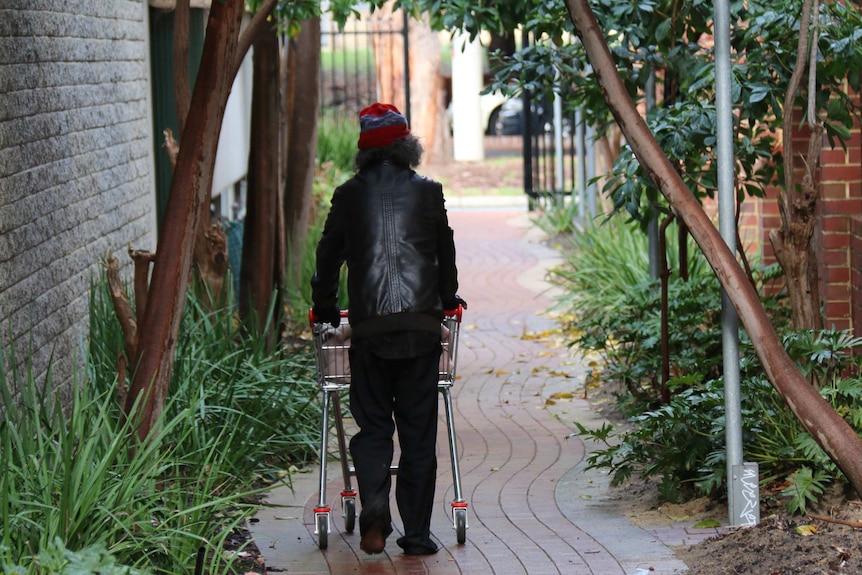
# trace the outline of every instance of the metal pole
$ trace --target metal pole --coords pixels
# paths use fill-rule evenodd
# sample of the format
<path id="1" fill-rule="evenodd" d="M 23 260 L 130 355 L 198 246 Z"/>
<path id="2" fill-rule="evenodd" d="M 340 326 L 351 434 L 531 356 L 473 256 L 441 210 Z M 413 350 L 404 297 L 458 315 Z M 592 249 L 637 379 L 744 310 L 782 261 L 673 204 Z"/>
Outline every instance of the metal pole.
<path id="1" fill-rule="evenodd" d="M 575 135 L 576 139 L 577 167 L 577 184 L 579 205 L 578 206 L 578 213 L 584 221 L 586 217 L 586 149 L 586 142 L 584 120 L 582 107 L 576 108 L 576 130 Z"/>
<path id="2" fill-rule="evenodd" d="M 660 272 L 659 235 L 658 213 L 654 213 L 650 219 L 647 230 L 648 240 L 649 276 L 652 280 L 658 280 Z M 656 80 L 654 67 L 650 66 L 650 73 L 646 85 L 646 90 L 645 101 L 647 112 L 648 113 L 656 108 Z"/>
<path id="3" fill-rule="evenodd" d="M 722 290 L 722 332 L 725 399 L 727 479 L 728 483 L 729 521 L 733 526 L 752 525 L 759 522 L 759 499 L 756 464 L 743 464 L 738 330 L 739 319 L 726 293 Z M 717 0 L 714 5 L 714 23 L 715 45 L 718 184 L 719 206 L 719 226 L 721 234 L 731 251 L 735 253 L 737 236 L 735 212 L 733 124 L 731 93 L 730 30 L 730 13 L 728 0 Z"/>
<path id="4" fill-rule="evenodd" d="M 590 217 L 595 218 L 598 210 L 596 184 L 592 181 L 595 176 L 595 129 L 591 126 L 586 126 L 586 170 L 587 178 L 589 182 L 587 192 L 587 198 L 588 210 Z"/>
<path id="5" fill-rule="evenodd" d="M 529 207 L 530 211 L 534 210 L 534 205 L 536 197 L 533 187 L 533 158 L 531 108 L 532 105 L 530 91 L 525 89 L 522 94 L 522 105 L 521 124 L 522 138 L 523 160 L 523 170 L 524 190 L 528 197 Z"/>
<path id="6" fill-rule="evenodd" d="M 409 16 L 406 9 L 402 9 L 403 19 L 403 47 L 404 84 L 405 98 L 405 108 L 404 112 L 408 125 L 411 125 L 411 102 L 410 79 L 409 54 Z"/>
<path id="7" fill-rule="evenodd" d="M 554 138 L 555 180 L 553 190 L 558 199 L 562 200 L 564 189 L 564 180 L 563 157 L 564 153 L 562 129 L 562 103 L 560 75 L 559 69 L 556 72 L 556 84 L 553 96 L 554 126 Z"/>

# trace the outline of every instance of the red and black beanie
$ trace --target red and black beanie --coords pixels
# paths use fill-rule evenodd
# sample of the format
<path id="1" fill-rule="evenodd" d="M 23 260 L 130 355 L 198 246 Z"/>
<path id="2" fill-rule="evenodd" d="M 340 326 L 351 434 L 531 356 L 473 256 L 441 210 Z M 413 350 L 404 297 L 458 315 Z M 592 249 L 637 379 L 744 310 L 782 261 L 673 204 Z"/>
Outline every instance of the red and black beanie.
<path id="1" fill-rule="evenodd" d="M 359 115 L 360 121 L 360 136 L 358 142 L 358 149 L 364 149 L 387 146 L 396 141 L 407 138 L 410 134 L 405 116 L 401 114 L 395 106 L 389 104 L 375 103 L 361 110 Z"/>

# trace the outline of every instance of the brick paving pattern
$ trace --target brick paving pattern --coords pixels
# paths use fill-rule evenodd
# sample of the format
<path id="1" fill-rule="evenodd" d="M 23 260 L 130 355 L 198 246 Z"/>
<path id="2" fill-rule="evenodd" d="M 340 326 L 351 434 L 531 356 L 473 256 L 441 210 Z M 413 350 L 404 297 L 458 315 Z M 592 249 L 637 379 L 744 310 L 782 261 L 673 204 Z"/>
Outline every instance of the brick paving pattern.
<path id="1" fill-rule="evenodd" d="M 437 512 L 432 523 L 432 533 L 442 548 L 435 556 L 405 557 L 394 542 L 401 531 L 392 501 L 396 528 L 383 554 L 369 557 L 359 550 L 359 533 L 345 534 L 339 513 L 340 469 L 334 464 L 330 476 L 328 497 L 334 510 L 328 549 L 319 551 L 314 534 L 313 509 L 317 500 L 317 472 L 295 476 L 293 494 L 286 488 L 275 491 L 251 528 L 266 559 L 269 573 L 440 575 L 618 575 L 683 573 L 686 566 L 674 558 L 668 545 L 691 544 L 715 534 L 715 530 L 699 530 L 678 522 L 646 530 L 632 525 L 606 494 L 607 480 L 602 473 L 584 471 L 585 445 L 579 438 L 567 438 L 575 419 L 589 426 L 601 422 L 584 401 L 574 400 L 563 408 L 548 408 L 548 398 L 557 391 L 575 391 L 583 384 L 586 368 L 573 359 L 567 349 L 550 345 L 545 334 L 555 326 L 553 319 L 544 313 L 553 301 L 543 275 L 557 254 L 537 241 L 524 209 L 450 209 L 450 222 L 455 231 L 462 296 L 470 303 L 461 328 L 457 377 L 452 393 L 464 496 L 469 504 L 467 542 L 458 546 L 451 519 L 452 481 L 445 423 L 441 418 L 438 442 Z"/>

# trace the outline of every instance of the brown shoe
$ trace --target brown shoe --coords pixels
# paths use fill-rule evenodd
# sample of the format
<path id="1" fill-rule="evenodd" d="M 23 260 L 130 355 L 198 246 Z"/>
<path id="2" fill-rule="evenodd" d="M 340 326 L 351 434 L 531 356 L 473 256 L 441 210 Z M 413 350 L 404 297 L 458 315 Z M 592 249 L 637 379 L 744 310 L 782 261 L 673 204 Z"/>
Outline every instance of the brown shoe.
<path id="1" fill-rule="evenodd" d="M 379 520 L 373 521 L 361 538 L 360 543 L 360 548 L 366 553 L 371 555 L 383 552 L 385 545 L 385 537 Z"/>

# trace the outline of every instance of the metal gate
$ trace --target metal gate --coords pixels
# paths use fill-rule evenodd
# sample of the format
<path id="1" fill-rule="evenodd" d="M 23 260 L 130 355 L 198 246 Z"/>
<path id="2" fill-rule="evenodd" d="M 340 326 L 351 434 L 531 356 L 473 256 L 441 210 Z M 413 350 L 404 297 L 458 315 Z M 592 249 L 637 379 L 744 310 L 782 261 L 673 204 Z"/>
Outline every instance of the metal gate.
<path id="1" fill-rule="evenodd" d="M 538 207 L 570 205 L 578 216 L 583 216 L 588 212 L 594 216 L 596 209 L 595 186 L 589 183 L 594 175 L 592 130 L 582 122 L 581 117 L 567 100 L 571 98 L 571 90 L 549 87 L 544 94 L 523 93 L 522 124 L 524 171 L 524 190 L 531 208 Z M 533 36 L 529 33 L 527 42 L 534 42 Z"/>
<path id="2" fill-rule="evenodd" d="M 574 112 L 566 112 L 562 102 L 525 93 L 523 97 L 523 149 L 525 169 L 524 188 L 531 205 L 544 205 L 550 202 L 559 204 L 569 199 L 575 200 L 574 195 L 579 188 L 577 131 L 577 124 Z"/>
<path id="3" fill-rule="evenodd" d="M 341 29 L 331 18 L 321 21 L 321 70 L 320 74 L 321 114 L 354 119 L 362 108 L 376 101 L 384 100 L 395 105 L 410 122 L 409 55 L 407 16 L 402 11 L 388 13 L 378 10 L 372 15 L 366 11 L 350 17 Z M 397 86 L 381 86 L 381 76 L 389 76 L 378 72 L 388 67 L 394 69 L 401 80 Z"/>

